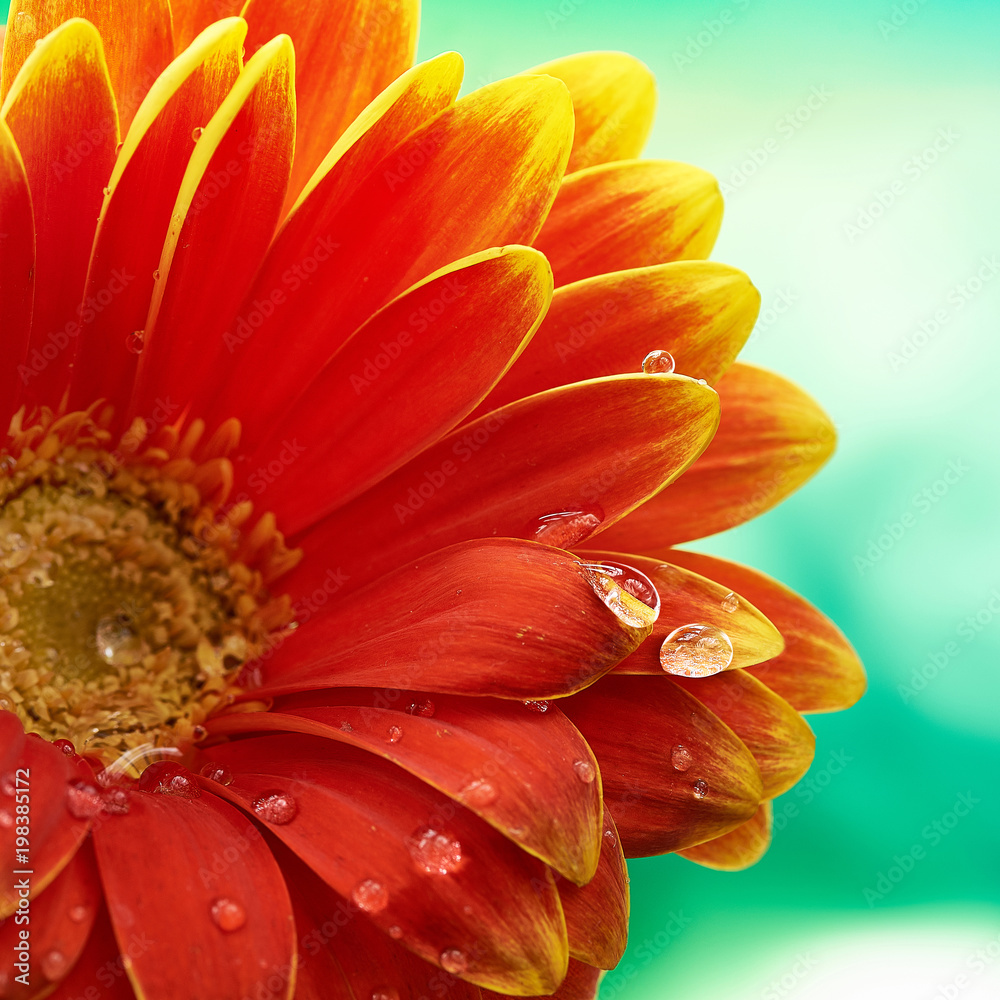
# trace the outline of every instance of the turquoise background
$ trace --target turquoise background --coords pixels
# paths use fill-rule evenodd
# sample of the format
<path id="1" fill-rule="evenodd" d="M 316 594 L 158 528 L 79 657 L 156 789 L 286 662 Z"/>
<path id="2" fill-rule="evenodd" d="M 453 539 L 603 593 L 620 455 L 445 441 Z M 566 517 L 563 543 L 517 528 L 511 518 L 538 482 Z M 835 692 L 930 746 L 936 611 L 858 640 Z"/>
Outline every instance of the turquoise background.
<path id="1" fill-rule="evenodd" d="M 998 392 L 1000 272 L 992 262 L 1000 251 L 1000 205 L 996 181 L 1000 144 L 1000 5 L 982 0 L 850 0 L 820 5 L 802 0 L 638 0 L 510 0 L 491 4 L 430 0 L 424 4 L 420 57 L 455 48 L 467 58 L 467 90 L 574 50 L 618 48 L 639 55 L 659 77 L 661 110 L 646 155 L 687 161 L 712 170 L 729 188 L 726 217 L 714 257 L 746 269 L 762 292 L 764 312 L 744 357 L 787 373 L 823 403 L 840 427 L 840 450 L 824 472 L 776 511 L 699 547 L 761 567 L 807 595 L 843 626 L 867 664 L 871 690 L 856 708 L 843 714 L 811 718 L 819 740 L 816 761 L 805 783 L 776 802 L 777 834 L 767 858 L 745 874 L 715 874 L 672 856 L 632 863 L 632 943 L 624 961 L 603 983 L 604 1000 L 776 1000 L 993 1000 L 1000 995 L 1000 862 L 998 858 L 1000 627 Z"/>

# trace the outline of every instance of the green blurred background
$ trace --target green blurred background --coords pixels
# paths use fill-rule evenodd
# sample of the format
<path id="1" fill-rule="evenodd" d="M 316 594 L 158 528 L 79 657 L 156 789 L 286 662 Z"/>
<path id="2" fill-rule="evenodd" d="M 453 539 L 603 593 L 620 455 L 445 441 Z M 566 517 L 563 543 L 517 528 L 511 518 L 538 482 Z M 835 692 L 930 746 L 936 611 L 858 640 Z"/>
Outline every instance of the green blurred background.
<path id="1" fill-rule="evenodd" d="M 840 429 L 840 449 L 829 467 L 778 510 L 699 547 L 765 569 L 810 598 L 840 623 L 868 665 L 870 693 L 849 713 L 811 718 L 819 739 L 815 764 L 803 784 L 777 801 L 775 845 L 759 866 L 740 874 L 715 874 L 673 856 L 632 863 L 632 940 L 624 962 L 603 982 L 603 1000 L 870 1000 L 996 1000 L 1000 995 L 1000 721 L 1000 522 L 997 518 L 1000 331 L 1000 205 L 996 178 L 1000 149 L 1000 5 L 994 0 L 849 0 L 822 5 L 800 0 L 507 0 L 497 3 L 424 0 L 420 57 L 455 48 L 467 58 L 467 90 L 571 51 L 620 48 L 640 56 L 659 77 L 661 111 L 646 155 L 690 162 L 712 170 L 725 185 L 728 212 L 714 257 L 747 270 L 762 292 L 764 311 L 744 356 L 793 377 L 825 405 Z"/>

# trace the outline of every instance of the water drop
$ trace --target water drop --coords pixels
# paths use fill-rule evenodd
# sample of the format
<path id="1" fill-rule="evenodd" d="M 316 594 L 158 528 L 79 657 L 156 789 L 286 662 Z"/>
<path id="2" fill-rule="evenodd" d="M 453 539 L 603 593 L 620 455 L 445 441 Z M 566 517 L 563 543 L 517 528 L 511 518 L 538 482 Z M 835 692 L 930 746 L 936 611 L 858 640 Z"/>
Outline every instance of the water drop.
<path id="1" fill-rule="evenodd" d="M 528 536 L 538 542 L 560 548 L 568 548 L 586 539 L 601 525 L 603 518 L 603 511 L 596 506 L 592 508 L 558 512 L 541 516 L 529 525 Z"/>
<path id="2" fill-rule="evenodd" d="M 460 949 L 454 948 L 450 948 L 442 951 L 440 957 L 440 964 L 445 971 L 454 975 L 461 975 L 468 969 L 468 960 L 465 955 Z"/>
<path id="3" fill-rule="evenodd" d="M 85 904 L 77 904 L 68 909 L 68 916 L 70 920 L 75 923 L 82 923 L 87 919 L 91 912 L 89 907 Z"/>
<path id="4" fill-rule="evenodd" d="M 463 801 L 474 808 L 480 808 L 488 806 L 495 802 L 498 797 L 498 793 L 495 787 L 489 782 L 483 779 L 475 779 L 463 788 L 461 793 Z"/>
<path id="5" fill-rule="evenodd" d="M 115 154 L 116 158 L 120 153 L 124 145 L 124 141 L 119 141 L 116 145 L 115 150 Z"/>
<path id="6" fill-rule="evenodd" d="M 599 563 L 579 563 L 580 568 L 596 594 L 617 617 L 632 627 L 643 628 L 651 626 L 658 618 L 660 607 L 660 597 L 651 580 L 632 567 L 611 560 Z"/>
<path id="7" fill-rule="evenodd" d="M 612 847 L 616 845 L 616 837 L 614 831 L 610 829 L 606 829 L 603 834 L 604 838 L 608 843 Z"/>
<path id="8" fill-rule="evenodd" d="M 16 793 L 15 777 L 13 772 L 6 772 L 0 776 L 0 792 L 5 795 L 12 796 Z"/>
<path id="9" fill-rule="evenodd" d="M 700 799 L 704 799 L 708 791 L 708 785 L 704 780 L 698 779 L 693 784 L 693 791 L 696 798 Z"/>
<path id="10" fill-rule="evenodd" d="M 199 126 L 192 129 L 192 139 L 196 142 L 198 141 L 204 132 L 204 128 Z"/>
<path id="11" fill-rule="evenodd" d="M 376 880 L 368 878 L 355 885 L 351 892 L 351 899 L 359 909 L 367 913 L 379 913 L 387 907 L 389 899 L 388 890 Z"/>
<path id="12" fill-rule="evenodd" d="M 526 700 L 522 703 L 530 710 L 544 715 L 549 709 L 549 701 L 545 700 Z"/>
<path id="13" fill-rule="evenodd" d="M 345 721 L 340 724 L 340 728 L 342 732 L 349 733 L 353 732 L 353 727 L 351 723 Z"/>
<path id="14" fill-rule="evenodd" d="M 210 761 L 202 766 L 200 774 L 208 779 L 224 786 L 228 786 L 232 784 L 234 779 L 232 772 L 226 765 L 214 761 Z"/>
<path id="15" fill-rule="evenodd" d="M 573 765 L 574 770 L 578 778 L 585 783 L 589 784 L 594 782 L 596 775 L 596 771 L 593 764 L 585 760 L 576 760 Z"/>
<path id="16" fill-rule="evenodd" d="M 409 714 L 428 718 L 434 716 L 436 708 L 434 702 L 430 699 L 424 699 L 419 702 L 415 701 L 406 706 L 405 711 Z"/>
<path id="17" fill-rule="evenodd" d="M 19 35 L 31 35 L 36 33 L 36 26 L 34 17 L 30 13 L 24 12 L 20 12 L 15 16 L 14 27 L 15 33 Z"/>
<path id="18" fill-rule="evenodd" d="M 460 843 L 447 835 L 427 826 L 413 834 L 408 843 L 411 855 L 418 866 L 427 872 L 445 875 L 458 871 L 464 860 Z"/>
<path id="19" fill-rule="evenodd" d="M 77 781 L 70 784 L 67 790 L 66 802 L 68 811 L 77 819 L 90 819 L 97 815 L 103 807 L 103 802 L 100 794 L 96 788 L 81 781 Z"/>
<path id="20" fill-rule="evenodd" d="M 196 742 L 203 740 L 208 734 L 208 729 L 203 725 L 197 724 L 192 727 L 192 739 Z"/>
<path id="21" fill-rule="evenodd" d="M 403 735 L 402 729 L 398 725 L 393 725 L 388 728 L 386 735 L 386 741 L 391 744 L 399 742 Z"/>
<path id="22" fill-rule="evenodd" d="M 295 799 L 290 794 L 279 791 L 272 791 L 259 796 L 254 800 L 252 808 L 259 817 L 266 822 L 276 825 L 285 825 L 294 819 L 298 811 L 298 805 Z"/>
<path id="23" fill-rule="evenodd" d="M 688 748 L 682 745 L 676 745 L 671 752 L 671 762 L 673 767 L 677 770 L 683 772 L 689 769 L 693 761 L 693 756 Z"/>
<path id="24" fill-rule="evenodd" d="M 160 273 L 159 269 L 155 269 L 152 275 L 154 282 L 159 280 L 160 278 Z"/>
<path id="25" fill-rule="evenodd" d="M 125 787 L 114 786 L 104 790 L 102 794 L 102 808 L 104 813 L 111 815 L 126 815 L 131 809 L 131 794 Z"/>
<path id="26" fill-rule="evenodd" d="M 62 979 L 69 967 L 69 961 L 66 955 L 57 949 L 51 949 L 42 955 L 40 963 L 41 972 L 50 983 Z"/>
<path id="27" fill-rule="evenodd" d="M 396 988 L 387 986 L 381 986 L 373 989 L 371 995 L 371 1000 L 400 1000 L 400 996 L 399 992 Z"/>
<path id="28" fill-rule="evenodd" d="M 4 809 L 0 809 L 0 829 L 9 829 L 13 827 L 14 823 L 14 818 L 12 813 L 8 810 Z"/>
<path id="29" fill-rule="evenodd" d="M 211 916 L 214 923 L 224 932 L 233 932 L 243 927 L 246 922 L 247 915 L 243 906 L 227 897 L 215 899 L 211 907 Z"/>
<path id="30" fill-rule="evenodd" d="M 739 599 L 732 591 L 723 598 L 722 603 L 723 610 L 729 613 L 733 613 L 739 608 Z"/>
<path id="31" fill-rule="evenodd" d="M 646 355 L 642 363 L 642 371 L 646 374 L 672 374 L 675 369 L 675 361 L 672 355 L 668 351 L 662 350 L 655 350 Z"/>
<path id="32" fill-rule="evenodd" d="M 202 793 L 194 775 L 186 768 L 179 764 L 169 761 L 156 761 L 144 770 L 139 779 L 138 786 L 140 790 L 156 794 L 167 794 L 190 799 L 199 798 Z"/>
<path id="33" fill-rule="evenodd" d="M 707 385 L 707 380 L 703 378 L 699 378 L 698 380 L 697 378 L 697 384 L 703 386 Z"/>
<path id="34" fill-rule="evenodd" d="M 98 621 L 95 631 L 95 643 L 98 654 L 108 665 L 119 666 L 131 666 L 140 662 L 145 654 L 145 646 L 140 636 L 116 616 L 103 618 Z"/>
<path id="35" fill-rule="evenodd" d="M 144 347 L 144 330 L 137 330 L 127 335 L 126 340 L 126 347 L 129 352 L 137 355 L 141 353 Z"/>
<path id="36" fill-rule="evenodd" d="M 704 677 L 713 675 L 725 669 L 731 664 L 734 652 L 732 644 L 726 633 L 714 626 L 702 624 L 687 624 L 676 629 L 668 635 L 660 649 L 660 662 L 664 672 L 689 677 Z"/>
<path id="37" fill-rule="evenodd" d="M 105 197 L 107 197 L 111 194 L 111 190 L 110 186 L 105 186 L 103 189 L 103 193 Z"/>
<path id="38" fill-rule="evenodd" d="M 74 744 L 70 740 L 64 739 L 57 739 L 52 741 L 52 744 L 68 756 L 72 756 L 76 753 Z"/>
<path id="39" fill-rule="evenodd" d="M 388 932 L 389 936 L 395 940 L 401 939 L 403 935 L 402 929 L 397 925 L 393 925 L 388 928 Z"/>

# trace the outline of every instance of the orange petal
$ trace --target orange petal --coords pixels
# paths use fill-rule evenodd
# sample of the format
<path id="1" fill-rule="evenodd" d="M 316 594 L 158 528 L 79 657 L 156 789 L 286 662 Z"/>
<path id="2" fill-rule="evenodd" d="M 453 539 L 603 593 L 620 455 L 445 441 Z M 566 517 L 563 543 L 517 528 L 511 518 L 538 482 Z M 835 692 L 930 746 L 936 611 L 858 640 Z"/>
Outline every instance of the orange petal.
<path id="1" fill-rule="evenodd" d="M 222 368 L 219 359 L 227 355 L 221 333 L 245 292 L 273 235 L 287 187 L 294 141 L 294 52 L 288 36 L 279 36 L 262 48 L 249 60 L 239 79 L 199 137 L 180 188 L 158 268 L 159 274 L 145 327 L 145 346 L 140 361 L 132 414 L 148 416 L 162 396 L 171 396 L 184 407 L 204 389 L 209 396 Z"/>
<path id="2" fill-rule="evenodd" d="M 788 790 L 806 773 L 813 759 L 815 748 L 815 737 L 809 726 L 790 704 L 749 673 L 742 670 L 731 670 L 713 676 L 698 678 L 676 677 L 675 682 L 717 715 L 742 741 L 754 756 L 761 774 L 764 797 L 770 799 Z"/>
<path id="3" fill-rule="evenodd" d="M 125 971 L 106 907 L 102 904 L 82 954 L 67 976 L 45 1000 L 137 1000 Z M 139 932 L 133 932 L 134 936 L 129 940 L 133 950 L 138 950 L 142 941 Z"/>
<path id="4" fill-rule="evenodd" d="M 250 443 L 300 387 L 300 371 L 320 368 L 346 338 L 382 306 L 423 278 L 458 259 L 493 246 L 532 243 L 553 198 L 571 142 L 573 109 L 562 82 L 545 77 L 520 77 L 499 82 L 474 93 L 437 114 L 376 165 L 344 203 L 334 202 L 331 211 L 310 212 L 308 198 L 280 234 L 228 332 L 242 342 L 232 355 L 232 372 L 214 402 L 219 419 L 240 415 Z M 242 384 L 265 368 L 272 373 L 266 391 L 247 409 Z M 270 298 L 276 290 L 285 298 L 270 320 L 252 315 L 255 303 Z M 274 366 L 273 357 L 287 350 L 292 331 L 297 365 Z"/>
<path id="5" fill-rule="evenodd" d="M 766 801 L 761 803 L 755 815 L 740 826 L 720 837 L 678 852 L 682 856 L 703 866 L 721 871 L 738 871 L 750 867 L 762 858 L 770 845 L 772 830 L 772 802 Z"/>
<path id="6" fill-rule="evenodd" d="M 718 432 L 700 459 L 674 484 L 609 532 L 601 544 L 621 549 L 664 553 L 665 547 L 732 528 L 774 507 L 811 478 L 832 454 L 836 434 L 830 420 L 809 395 L 784 378 L 758 367 L 736 362 L 716 385 L 721 399 L 722 416 Z"/>
<path id="7" fill-rule="evenodd" d="M 780 632 L 763 614 L 745 599 L 740 599 L 731 612 L 727 598 L 734 597 L 728 588 L 695 573 L 652 558 L 606 551 L 582 550 L 577 553 L 589 561 L 609 559 L 629 565 L 646 575 L 656 587 L 661 599 L 661 611 L 651 634 L 638 648 L 615 667 L 615 673 L 663 675 L 664 671 L 659 658 L 660 648 L 670 633 L 680 626 L 688 624 L 710 625 L 726 633 L 733 646 L 733 658 L 729 668 L 734 669 L 760 663 L 779 654 L 785 646 Z"/>
<path id="8" fill-rule="evenodd" d="M 712 390 L 689 379 L 672 376 L 623 376 L 568 386 L 519 401 L 463 426 L 313 529 L 301 538 L 304 544 L 337 553 L 337 558 L 356 586 L 422 554 L 464 539 L 495 535 L 534 538 L 542 517 L 582 509 L 599 510 L 604 523 L 612 523 L 681 473 L 703 449 L 716 424 L 716 397 Z M 304 563 L 286 583 L 295 594 L 309 594 L 321 582 L 326 570 Z"/>
<path id="9" fill-rule="evenodd" d="M 288 33 L 294 43 L 296 58 L 295 86 L 298 112 L 294 165 L 288 195 L 290 205 L 338 138 L 365 107 L 411 65 L 416 48 L 419 0 L 343 0 L 337 3 L 303 3 L 298 0 L 248 0 L 242 12 L 249 23 L 248 54 L 279 33 Z"/>
<path id="10" fill-rule="evenodd" d="M 239 15 L 244 6 L 244 0 L 172 0 L 171 5 L 175 53 L 178 54 L 188 47 L 198 34 L 214 22 L 233 16 Z"/>
<path id="11" fill-rule="evenodd" d="M 4 231 L 0 238 L 0 314 L 3 318 L 3 335 L 7 359 L 0 372 L 0 400 L 4 401 L 0 424 L 5 427 L 9 418 L 19 406 L 23 377 L 31 378 L 34 372 L 22 367 L 29 339 L 33 299 L 35 262 L 35 233 L 31 200 L 23 162 L 13 136 L 5 123 L 0 119 L 0 215 Z"/>
<path id="12" fill-rule="evenodd" d="M 31 338 L 24 376 L 28 396 L 56 407 L 63 395 L 81 327 L 77 313 L 103 193 L 113 166 L 118 138 L 118 121 L 100 37 L 90 23 L 74 18 L 43 38 L 27 57 L 0 110 L 21 151 L 31 193 L 36 231 L 35 296 Z"/>
<path id="13" fill-rule="evenodd" d="M 683 261 L 602 275 L 558 288 L 545 319 L 530 344 L 484 403 L 483 412 L 555 386 L 609 375 L 640 371 L 646 354 L 654 350 L 667 350 L 673 357 L 676 371 L 714 383 L 733 361 L 754 327 L 760 296 L 743 272 L 715 262 Z"/>
<path id="14" fill-rule="evenodd" d="M 592 167 L 566 177 L 545 224 L 534 245 L 548 256 L 559 286 L 603 273 L 658 264 L 676 260 L 705 258 L 710 253 L 721 225 L 722 201 L 715 178 L 698 168 L 675 162 L 630 160 Z"/>
<path id="15" fill-rule="evenodd" d="M 194 149 L 193 133 L 211 119 L 240 74 L 240 49 L 246 33 L 246 23 L 237 18 L 215 24 L 170 66 L 151 88 L 117 157 L 98 226 L 81 314 L 83 329 L 81 355 L 75 372 L 73 394 L 77 406 L 86 407 L 98 398 L 127 401 L 138 364 L 138 354 L 126 349 L 127 338 L 144 328 L 155 285 L 155 276 L 179 188 Z"/>
<path id="16" fill-rule="evenodd" d="M 711 556 L 674 549 L 668 556 L 671 560 L 736 590 L 759 606 L 777 626 L 785 640 L 785 651 L 775 658 L 754 667 L 750 671 L 800 712 L 825 712 L 843 710 L 854 704 L 865 691 L 866 681 L 863 666 L 845 637 L 829 619 L 807 601 L 774 579 L 754 569 Z"/>
<path id="17" fill-rule="evenodd" d="M 754 814 L 762 798 L 761 778 L 753 756 L 733 732 L 705 706 L 667 678 L 616 676 L 606 677 L 573 697 L 562 700 L 560 706 L 584 734 L 600 763 L 605 801 L 612 809 L 626 857 L 642 857 L 680 850 L 719 836 L 742 824 Z"/>
<path id="18" fill-rule="evenodd" d="M 633 159 L 640 155 L 651 130 L 656 106 L 655 78 L 649 69 L 635 57 L 621 52 L 601 51 L 576 54 L 539 65 L 526 73 L 551 75 L 565 82 L 573 99 L 576 126 L 572 151 L 566 172 L 575 172 L 604 162 Z"/>
<path id="19" fill-rule="evenodd" d="M 601 970 L 571 958 L 566 975 L 558 989 L 545 996 L 560 1000 L 596 1000 L 601 980 L 604 974 Z M 482 1000 L 506 1000 L 507 994 L 498 994 L 488 990 L 482 990 Z M 540 996 L 525 1000 L 544 1000 Z"/>
<path id="20" fill-rule="evenodd" d="M 148 90 L 173 57 L 173 44 L 169 0 L 118 0 L 13 0 L 9 14 L 12 29 L 5 43 L 0 98 L 5 98 L 17 73 L 30 54 L 36 42 L 73 17 L 85 19 L 96 28 L 102 39 L 109 77 L 116 98 L 122 133 L 126 132 L 136 111 Z"/>

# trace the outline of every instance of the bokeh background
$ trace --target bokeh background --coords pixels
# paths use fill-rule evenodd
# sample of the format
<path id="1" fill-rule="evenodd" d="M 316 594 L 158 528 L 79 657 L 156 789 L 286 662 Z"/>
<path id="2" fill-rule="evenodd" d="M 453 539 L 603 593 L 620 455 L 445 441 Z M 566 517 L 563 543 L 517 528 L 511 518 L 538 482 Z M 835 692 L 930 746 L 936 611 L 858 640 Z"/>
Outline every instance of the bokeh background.
<path id="1" fill-rule="evenodd" d="M 768 515 L 698 547 L 760 567 L 808 596 L 839 623 L 867 662 L 871 690 L 850 713 L 811 718 L 818 737 L 817 759 L 803 784 L 776 802 L 776 841 L 764 861 L 746 873 L 720 875 L 671 856 L 632 863 L 633 918 L 630 951 L 602 987 L 603 1000 L 996 1000 L 1000 995 L 1000 541 L 997 498 L 1000 493 L 1000 195 L 1000 5 L 994 0 L 584 0 L 424 0 L 420 56 L 455 48 L 467 58 L 467 90 L 572 51 L 621 48 L 640 56 L 659 77 L 661 111 L 646 155 L 690 162 L 712 170 L 724 184 L 728 211 L 714 257 L 747 270 L 763 294 L 762 315 L 744 357 L 790 375 L 822 402 L 840 428 L 840 449 L 831 464 L 803 490 Z"/>

